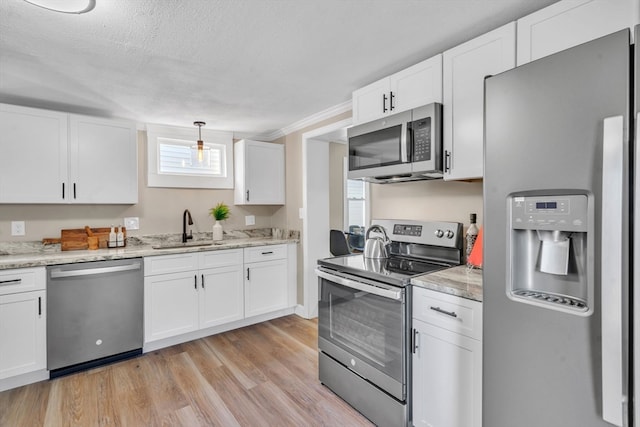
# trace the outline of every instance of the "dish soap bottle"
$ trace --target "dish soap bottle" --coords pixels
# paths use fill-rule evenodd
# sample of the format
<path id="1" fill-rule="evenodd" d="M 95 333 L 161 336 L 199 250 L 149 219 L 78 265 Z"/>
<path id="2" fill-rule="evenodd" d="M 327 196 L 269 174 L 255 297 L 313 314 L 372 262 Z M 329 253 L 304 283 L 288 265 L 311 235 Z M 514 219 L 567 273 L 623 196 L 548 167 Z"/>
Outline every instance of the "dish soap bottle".
<path id="1" fill-rule="evenodd" d="M 117 246 L 120 247 L 124 247 L 125 245 L 124 239 L 124 235 L 122 231 L 122 227 L 121 224 L 118 228 L 118 231 L 116 235 Z"/>
<path id="2" fill-rule="evenodd" d="M 110 230 L 108 243 L 108 247 L 112 248 L 113 247 L 117 247 L 117 234 L 116 234 L 114 226 L 112 225 Z"/>
<path id="3" fill-rule="evenodd" d="M 478 228 L 476 224 L 476 213 L 471 213 L 470 216 L 470 225 L 466 233 L 466 255 L 467 265 L 470 265 L 468 261 L 470 255 L 474 245 L 478 236 Z"/>

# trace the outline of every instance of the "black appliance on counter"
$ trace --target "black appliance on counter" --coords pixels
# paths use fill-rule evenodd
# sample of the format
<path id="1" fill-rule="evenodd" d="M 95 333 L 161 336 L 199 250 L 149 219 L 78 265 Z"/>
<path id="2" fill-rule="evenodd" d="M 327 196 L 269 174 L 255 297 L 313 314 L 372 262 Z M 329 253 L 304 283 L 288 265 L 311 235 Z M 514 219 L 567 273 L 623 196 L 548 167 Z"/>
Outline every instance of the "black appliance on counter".
<path id="1" fill-rule="evenodd" d="M 462 264 L 462 224 L 453 222 L 424 222 L 404 220 L 373 220 L 372 224 L 383 226 L 391 242 L 389 246 L 390 258 L 370 259 L 360 254 L 336 257 L 318 260 L 319 294 L 318 335 L 320 381 L 377 425 L 407 426 L 411 423 L 410 398 L 410 365 L 411 297 L 407 287 L 412 277 Z"/>

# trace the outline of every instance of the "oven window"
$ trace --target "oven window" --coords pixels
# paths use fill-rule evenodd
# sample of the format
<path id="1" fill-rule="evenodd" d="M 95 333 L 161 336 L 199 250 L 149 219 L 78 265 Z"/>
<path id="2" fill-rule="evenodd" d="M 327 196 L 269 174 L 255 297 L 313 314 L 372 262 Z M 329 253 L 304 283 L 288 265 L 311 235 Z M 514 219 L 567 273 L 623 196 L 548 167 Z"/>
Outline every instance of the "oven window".
<path id="1" fill-rule="evenodd" d="M 403 376 L 404 340 L 404 304 L 400 301 L 385 298 L 365 292 L 349 288 L 326 280 L 322 280 L 319 307 L 319 332 L 320 336 L 353 355 L 363 360 L 393 378 L 399 379 Z"/>
<path id="2" fill-rule="evenodd" d="M 401 142 L 402 126 L 398 125 L 362 135 L 349 138 L 349 170 L 354 170 L 371 168 L 402 163 L 401 158 Z"/>

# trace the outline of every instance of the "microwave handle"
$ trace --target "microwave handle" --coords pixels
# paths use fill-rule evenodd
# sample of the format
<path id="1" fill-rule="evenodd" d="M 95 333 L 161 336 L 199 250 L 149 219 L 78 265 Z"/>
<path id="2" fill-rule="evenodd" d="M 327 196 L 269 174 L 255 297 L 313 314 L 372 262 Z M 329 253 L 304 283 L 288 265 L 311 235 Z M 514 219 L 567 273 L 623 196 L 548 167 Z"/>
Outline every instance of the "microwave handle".
<path id="1" fill-rule="evenodd" d="M 406 163 L 410 162 L 409 155 L 409 146 L 410 140 L 408 137 L 408 122 L 403 122 L 401 130 L 401 139 L 400 143 L 401 153 L 401 159 L 400 159 L 402 163 Z"/>

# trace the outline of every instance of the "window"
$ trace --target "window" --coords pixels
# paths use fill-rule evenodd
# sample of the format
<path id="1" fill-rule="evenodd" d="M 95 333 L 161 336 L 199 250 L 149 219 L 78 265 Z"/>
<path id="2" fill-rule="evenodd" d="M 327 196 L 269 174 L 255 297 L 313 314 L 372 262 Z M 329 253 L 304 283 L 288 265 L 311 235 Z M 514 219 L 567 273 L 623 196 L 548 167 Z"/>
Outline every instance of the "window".
<path id="1" fill-rule="evenodd" d="M 347 221 L 346 222 L 347 226 L 351 226 L 355 225 L 363 227 L 365 226 L 365 212 L 366 208 L 365 203 L 366 203 L 365 190 L 365 182 L 360 180 L 351 180 L 347 179 L 346 182 L 345 212 Z"/>
<path id="2" fill-rule="evenodd" d="M 148 186 L 153 187 L 215 188 L 233 188 L 232 136 L 231 132 L 224 132 L 202 129 L 202 138 L 204 142 L 203 150 L 198 151 L 196 144 L 198 134 L 196 129 L 164 126 L 147 125 Z"/>
<path id="3" fill-rule="evenodd" d="M 359 249 L 364 249 L 364 232 L 369 223 L 370 210 L 369 189 L 369 183 L 359 180 L 351 180 L 347 178 L 348 170 L 348 159 L 345 157 L 344 166 L 344 180 L 345 184 L 344 191 L 344 220 L 345 230 L 349 233 L 349 243 L 351 247 Z"/>

